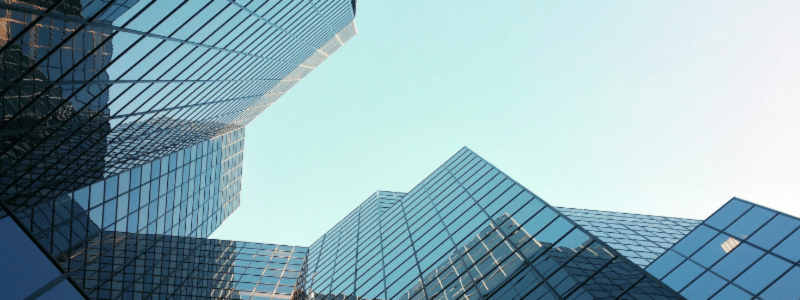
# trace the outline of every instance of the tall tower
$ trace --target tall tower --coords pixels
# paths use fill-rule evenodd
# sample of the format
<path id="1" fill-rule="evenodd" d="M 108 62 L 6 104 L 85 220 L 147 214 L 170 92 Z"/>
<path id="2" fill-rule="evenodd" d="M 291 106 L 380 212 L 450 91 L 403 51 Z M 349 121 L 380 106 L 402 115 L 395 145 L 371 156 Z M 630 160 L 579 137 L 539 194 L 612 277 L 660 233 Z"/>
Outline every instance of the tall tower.
<path id="1" fill-rule="evenodd" d="M 89 298 L 121 297 L 128 285 L 120 285 L 130 269 L 158 260 L 150 256 L 167 245 L 198 244 L 170 236 L 204 239 L 238 207 L 245 126 L 356 34 L 354 2 L 346 0 L 282 1 L 250 0 L 169 1 L 111 0 L 0 0 L 0 92 L 2 119 L 0 123 L 0 216 L 9 236 L 28 236 L 30 246 L 39 249 L 55 271 L 31 281 L 27 296 L 59 293 L 64 287 Z M 130 291 L 142 293 L 144 287 L 132 285 Z"/>

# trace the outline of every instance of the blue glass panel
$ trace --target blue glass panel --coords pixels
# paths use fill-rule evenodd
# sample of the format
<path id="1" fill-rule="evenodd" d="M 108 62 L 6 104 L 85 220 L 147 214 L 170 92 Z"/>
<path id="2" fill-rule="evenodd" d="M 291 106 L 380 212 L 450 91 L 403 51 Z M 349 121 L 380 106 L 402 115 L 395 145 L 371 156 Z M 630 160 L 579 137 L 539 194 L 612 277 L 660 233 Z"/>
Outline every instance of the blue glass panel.
<path id="1" fill-rule="evenodd" d="M 728 282 L 710 272 L 706 272 L 682 291 L 681 294 L 688 299 L 708 299 Z"/>
<path id="2" fill-rule="evenodd" d="M 706 226 L 702 225 L 699 226 L 674 246 L 673 249 L 679 253 L 689 256 L 691 255 L 711 239 L 718 234 L 718 231 L 712 229 Z"/>
<path id="3" fill-rule="evenodd" d="M 691 258 L 706 268 L 710 267 L 726 254 L 721 245 L 725 242 L 730 238 L 729 235 L 721 234 L 714 238 L 707 244 L 693 255 Z"/>
<path id="4" fill-rule="evenodd" d="M 775 215 L 775 213 L 757 206 L 751 209 L 743 216 L 725 230 L 725 232 L 739 239 L 746 239 Z"/>
<path id="5" fill-rule="evenodd" d="M 727 279 L 731 280 L 740 274 L 744 269 L 748 267 L 762 256 L 764 252 L 746 244 L 742 243 L 713 267 L 712 270 L 718 273 Z"/>
<path id="6" fill-rule="evenodd" d="M 11 218 L 5 217 L 0 220 L 0 236 L 2 240 L 0 244 L 0 275 L 0 289 L 5 299 L 22 299 L 46 284 L 61 274 L 53 264 L 36 246 Z"/>
<path id="7" fill-rule="evenodd" d="M 759 296 L 764 299 L 800 299 L 800 267 L 794 267 L 793 269 L 784 275 Z"/>
<path id="8" fill-rule="evenodd" d="M 788 269 L 792 266 L 789 263 L 781 259 L 769 254 L 767 254 L 752 266 L 734 281 L 742 287 L 755 294 L 757 294 L 776 279 Z"/>
<path id="9" fill-rule="evenodd" d="M 693 280 L 705 270 L 705 269 L 696 264 L 692 262 L 687 260 L 666 277 L 663 280 L 664 283 L 676 290 L 680 290 L 684 288 L 687 284 Z"/>
<path id="10" fill-rule="evenodd" d="M 50 299 L 55 300 L 83 300 L 84 298 L 75 288 L 68 280 L 64 280 L 58 284 L 38 298 L 36 299 L 42 300 L 46 300 Z"/>
<path id="11" fill-rule="evenodd" d="M 655 261 L 647 267 L 647 271 L 657 278 L 661 279 L 668 273 L 681 263 L 682 263 L 685 258 L 680 255 L 676 253 L 672 250 L 666 252 Z"/>
<path id="12" fill-rule="evenodd" d="M 712 298 L 712 300 L 749 300 L 754 298 L 751 295 L 736 287 L 732 285 L 729 285 Z"/>
<path id="13" fill-rule="evenodd" d="M 721 230 L 724 229 L 740 216 L 748 209 L 753 206 L 743 202 L 735 199 L 730 201 L 719 210 L 713 215 L 706 220 L 705 223 L 716 228 Z"/>
<path id="14" fill-rule="evenodd" d="M 777 246 L 775 248 L 772 252 L 776 254 L 780 255 L 791 260 L 796 263 L 800 260 L 800 230 L 797 230 L 793 233 Z"/>
<path id="15" fill-rule="evenodd" d="M 768 250 L 775 246 L 779 242 L 800 225 L 800 221 L 784 215 L 778 215 L 757 232 L 749 238 L 747 241 Z"/>

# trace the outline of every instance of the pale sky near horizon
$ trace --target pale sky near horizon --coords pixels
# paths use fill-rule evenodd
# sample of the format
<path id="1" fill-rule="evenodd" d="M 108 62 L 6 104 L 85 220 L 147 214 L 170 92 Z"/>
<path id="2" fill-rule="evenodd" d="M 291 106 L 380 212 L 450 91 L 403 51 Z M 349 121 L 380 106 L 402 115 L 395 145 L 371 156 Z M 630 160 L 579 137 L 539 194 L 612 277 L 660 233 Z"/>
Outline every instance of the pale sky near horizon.
<path id="1" fill-rule="evenodd" d="M 800 217 L 800 1 L 455 1 L 359 1 L 357 19 L 358 34 L 250 124 L 246 129 L 241 205 L 210 238 L 308 246 L 377 190 L 408 191 L 465 145 L 552 205 L 696 219 L 704 219 L 734 196 Z"/>

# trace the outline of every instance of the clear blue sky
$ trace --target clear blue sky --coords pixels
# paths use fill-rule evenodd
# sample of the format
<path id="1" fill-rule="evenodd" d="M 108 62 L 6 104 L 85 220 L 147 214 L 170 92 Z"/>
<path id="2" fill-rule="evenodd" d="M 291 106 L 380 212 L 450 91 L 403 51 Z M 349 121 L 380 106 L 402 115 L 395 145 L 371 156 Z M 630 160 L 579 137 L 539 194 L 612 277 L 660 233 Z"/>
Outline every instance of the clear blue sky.
<path id="1" fill-rule="evenodd" d="M 360 33 L 247 127 L 241 207 L 213 234 L 212 238 L 308 246 L 376 190 L 408 191 L 462 147 L 466 145 L 552 205 L 703 219 L 734 196 L 800 216 L 800 46 L 800 1 L 377 1 L 359 1 L 357 24 Z"/>

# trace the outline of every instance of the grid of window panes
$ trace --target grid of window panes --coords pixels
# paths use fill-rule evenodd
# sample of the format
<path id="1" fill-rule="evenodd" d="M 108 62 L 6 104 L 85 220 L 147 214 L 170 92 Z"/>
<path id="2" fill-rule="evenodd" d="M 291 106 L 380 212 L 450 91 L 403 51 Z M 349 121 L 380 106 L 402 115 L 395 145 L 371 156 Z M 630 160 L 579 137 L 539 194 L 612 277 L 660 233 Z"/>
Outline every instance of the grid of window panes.
<path id="1" fill-rule="evenodd" d="M 356 270 L 360 273 L 360 280 L 368 279 L 374 282 L 382 282 L 381 278 L 385 275 L 383 266 L 381 240 L 381 217 L 389 207 L 398 202 L 406 193 L 379 191 L 372 195 L 309 247 L 309 253 L 298 286 L 297 297 L 302 298 L 311 293 L 313 297 L 318 295 L 323 289 L 328 294 L 332 284 L 336 290 L 352 290 L 346 294 L 351 294 L 356 282 Z M 382 291 L 374 290 L 368 294 L 382 295 Z M 311 291 L 310 286 L 315 286 L 320 288 Z M 360 265 L 356 269 L 356 261 Z M 363 267 L 366 262 L 368 267 Z"/>
<path id="2" fill-rule="evenodd" d="M 308 248 L 280 245 L 251 243 L 209 239 L 106 231 L 96 237 L 85 251 L 102 253 L 96 260 L 108 262 L 97 268 L 112 270 L 109 274 L 100 276 L 97 283 L 98 289 L 89 292 L 90 298 L 101 299 L 250 299 L 254 300 L 271 299 L 289 299 Z M 101 252 L 102 247 L 110 250 Z"/>
<path id="3" fill-rule="evenodd" d="M 235 284 L 232 291 L 235 296 L 230 298 L 235 299 L 267 300 L 272 299 L 290 299 L 298 279 L 302 264 L 308 252 L 308 248 L 292 246 L 253 243 L 233 242 L 236 246 L 236 251 L 233 271 L 230 277 Z"/>
<path id="4" fill-rule="evenodd" d="M 800 219 L 734 197 L 710 217 L 649 266 L 646 270 L 654 275 L 689 299 L 800 299 L 800 265 Z"/>
<path id="5" fill-rule="evenodd" d="M 571 208 L 557 207 L 557 209 L 588 231 L 641 267 L 644 268 L 697 226 L 701 221 L 697 220 L 667 217 L 654 216 Z"/>
<path id="6" fill-rule="evenodd" d="M 26 229 L 90 296 L 98 288 L 97 284 L 125 265 L 99 267 L 98 263 L 110 248 L 101 246 L 117 240 L 115 235 L 108 239 L 108 232 L 149 234 L 153 236 L 169 235 L 195 237 L 207 237 L 215 229 L 239 206 L 244 136 L 244 130 L 240 129 L 195 145 L 92 185 L 58 197 L 53 201 L 43 201 L 32 207 L 16 206 L 15 214 Z"/>
<path id="7" fill-rule="evenodd" d="M 98 0 L 0 0 L 0 97 L 3 101 L 0 134 L 3 146 L 0 150 L 0 201 L 43 201 L 114 174 L 118 174 L 205 140 L 244 126 L 356 34 L 353 9 L 349 0 L 296 1 L 236 0 L 183 1 Z"/>
<path id="8" fill-rule="evenodd" d="M 370 207 L 369 202 L 360 206 L 310 247 L 309 258 L 296 295 L 298 299 L 323 299 L 327 297 L 356 297 L 366 299 L 467 299 L 522 298 L 561 299 L 614 298 L 629 299 L 640 294 L 658 295 L 664 299 L 682 299 L 675 292 L 652 278 L 643 270 L 594 237 L 471 151 L 465 147 L 383 213 L 378 215 L 361 209 Z M 583 262 L 590 259 L 594 264 Z"/>

